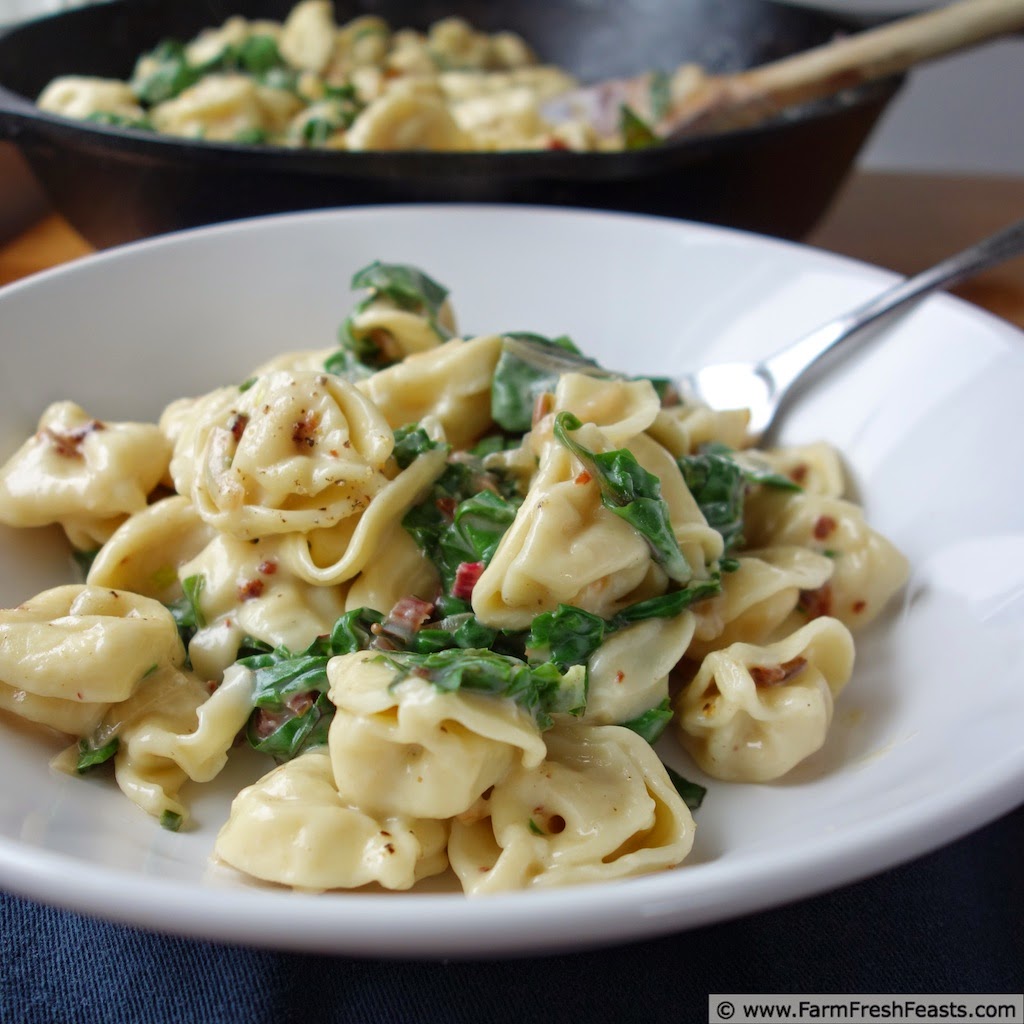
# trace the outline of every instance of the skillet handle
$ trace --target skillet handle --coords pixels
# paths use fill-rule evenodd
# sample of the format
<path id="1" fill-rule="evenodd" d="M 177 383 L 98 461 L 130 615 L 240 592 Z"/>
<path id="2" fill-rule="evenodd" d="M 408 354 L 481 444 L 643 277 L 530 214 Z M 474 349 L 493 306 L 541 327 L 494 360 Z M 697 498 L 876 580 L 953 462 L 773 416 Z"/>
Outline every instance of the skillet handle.
<path id="1" fill-rule="evenodd" d="M 25 126 L 31 119 L 36 112 L 35 106 L 24 98 L 0 85 L 0 140 L 17 141 Z"/>

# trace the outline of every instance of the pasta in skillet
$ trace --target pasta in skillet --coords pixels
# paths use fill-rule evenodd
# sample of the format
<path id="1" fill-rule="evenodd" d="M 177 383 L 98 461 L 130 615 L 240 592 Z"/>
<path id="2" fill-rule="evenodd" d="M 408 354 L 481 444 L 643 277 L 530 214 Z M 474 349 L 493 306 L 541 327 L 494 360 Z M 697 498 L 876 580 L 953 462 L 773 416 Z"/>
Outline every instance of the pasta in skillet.
<path id="1" fill-rule="evenodd" d="M 540 60 L 527 41 L 511 31 L 486 32 L 453 15 L 433 22 L 424 30 L 394 27 L 378 16 L 362 15 L 338 26 L 330 0 L 299 0 L 282 22 L 236 16 L 187 40 L 168 37 L 140 56 L 125 80 L 69 73 L 48 82 L 35 101 L 42 110 L 67 117 L 196 140 L 245 145 L 353 151 L 501 152 L 531 150 L 616 151 L 660 144 L 659 123 L 672 108 L 700 91 L 708 73 L 690 61 L 671 73 L 651 71 L 615 117 L 601 117 L 599 126 L 574 104 L 572 94 L 581 84 L 568 70 Z M 546 109 L 551 99 L 561 108 L 554 115 Z"/>
<path id="2" fill-rule="evenodd" d="M 705 782 L 771 783 L 825 745 L 836 701 L 854 671 L 854 630 L 876 618 L 905 581 L 907 561 L 848 498 L 839 454 L 823 443 L 760 452 L 745 443 L 747 412 L 682 405 L 666 382 L 603 370 L 569 340 L 516 332 L 460 336 L 446 289 L 414 266 L 373 263 L 352 278 L 361 293 L 333 348 L 285 352 L 256 366 L 246 379 L 172 401 L 150 424 L 105 422 L 68 401 L 49 407 L 34 433 L 0 468 L 0 522 L 23 527 L 58 524 L 86 568 L 85 581 L 56 587 L 0 613 L 0 710 L 72 740 L 53 766 L 73 774 L 109 770 L 127 798 L 170 830 L 189 827 L 190 788 L 216 780 L 240 742 L 265 756 L 267 771 L 237 793 L 210 855 L 249 878 L 308 891 L 375 886 L 402 891 L 445 872 L 469 895 L 612 880 L 674 868 L 690 855 Z M 667 762 L 688 759 L 700 782 L 689 781 Z"/>

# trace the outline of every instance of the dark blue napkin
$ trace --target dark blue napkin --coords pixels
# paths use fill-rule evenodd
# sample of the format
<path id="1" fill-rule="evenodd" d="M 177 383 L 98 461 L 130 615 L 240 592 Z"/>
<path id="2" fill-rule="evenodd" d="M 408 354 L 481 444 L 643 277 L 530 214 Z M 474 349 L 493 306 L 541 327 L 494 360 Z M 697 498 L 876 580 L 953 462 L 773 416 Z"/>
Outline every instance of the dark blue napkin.
<path id="1" fill-rule="evenodd" d="M 490 961 L 394 961 L 280 953 L 167 937 L 93 920 L 6 895 L 0 897 L 0 1020 L 5 1024 L 237 1024 L 347 1023 L 358 1024 L 518 1024 L 551 1020 L 563 1024 L 685 1024 L 707 1020 L 708 993 L 1020 993 L 1024 987 L 1024 807 L 967 838 L 912 863 L 821 897 L 733 921 L 653 940 L 577 954 Z"/>

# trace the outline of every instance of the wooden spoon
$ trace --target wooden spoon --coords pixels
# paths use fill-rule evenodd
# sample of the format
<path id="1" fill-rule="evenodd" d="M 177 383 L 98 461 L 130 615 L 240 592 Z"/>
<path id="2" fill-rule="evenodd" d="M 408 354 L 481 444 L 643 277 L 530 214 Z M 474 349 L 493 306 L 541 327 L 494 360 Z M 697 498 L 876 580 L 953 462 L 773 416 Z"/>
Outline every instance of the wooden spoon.
<path id="1" fill-rule="evenodd" d="M 779 115 L 790 107 L 834 95 L 850 88 L 908 70 L 914 66 L 1024 28 L 1024 0 L 960 0 L 945 7 L 853 34 L 792 56 L 737 73 L 709 75 L 693 63 L 681 66 L 667 82 L 660 76 L 663 109 L 655 110 L 659 79 L 655 73 L 604 82 L 555 97 L 544 106 L 543 114 L 553 123 L 571 119 L 588 120 L 600 136 L 611 138 L 620 131 L 623 105 L 651 125 L 656 135 L 665 140 L 719 133 L 749 127 Z"/>

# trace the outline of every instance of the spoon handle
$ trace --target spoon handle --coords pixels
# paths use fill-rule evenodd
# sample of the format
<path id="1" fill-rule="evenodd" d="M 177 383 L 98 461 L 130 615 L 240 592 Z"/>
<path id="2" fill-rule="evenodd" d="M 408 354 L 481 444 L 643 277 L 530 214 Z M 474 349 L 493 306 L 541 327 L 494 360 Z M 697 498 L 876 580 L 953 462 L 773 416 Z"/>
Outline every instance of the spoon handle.
<path id="1" fill-rule="evenodd" d="M 917 274 L 902 281 L 845 314 L 817 328 L 801 339 L 766 358 L 761 365 L 774 384 L 777 400 L 781 398 L 809 368 L 828 352 L 874 323 L 882 317 L 937 289 L 1024 253 L 1024 219 Z"/>
<path id="2" fill-rule="evenodd" d="M 862 83 L 877 80 L 1024 27 L 1024 0 L 959 0 L 948 6 L 893 21 L 755 68 L 710 79 L 707 87 L 669 114 L 658 130 L 673 137 L 730 130 L 757 123 L 794 105 L 829 96 Z"/>

